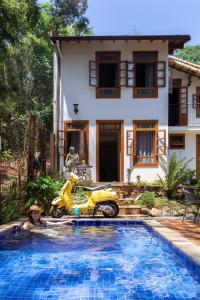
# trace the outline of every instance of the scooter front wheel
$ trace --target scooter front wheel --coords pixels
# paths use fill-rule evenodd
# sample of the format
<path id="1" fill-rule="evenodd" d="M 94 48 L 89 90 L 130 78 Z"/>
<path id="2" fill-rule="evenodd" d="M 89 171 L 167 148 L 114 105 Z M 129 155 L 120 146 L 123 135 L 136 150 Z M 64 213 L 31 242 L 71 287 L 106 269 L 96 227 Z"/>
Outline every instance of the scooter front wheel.
<path id="1" fill-rule="evenodd" d="M 117 216 L 119 212 L 119 208 L 117 204 L 118 203 L 113 202 L 109 202 L 105 204 L 109 206 L 110 206 L 111 210 L 109 212 L 103 211 L 102 210 L 102 214 L 105 216 L 103 217 L 112 218 L 117 217 Z"/>
<path id="2" fill-rule="evenodd" d="M 60 218 L 64 215 L 66 211 L 64 207 L 60 208 L 56 207 L 58 206 L 52 205 L 50 209 L 50 213 L 51 217 L 56 218 Z"/>

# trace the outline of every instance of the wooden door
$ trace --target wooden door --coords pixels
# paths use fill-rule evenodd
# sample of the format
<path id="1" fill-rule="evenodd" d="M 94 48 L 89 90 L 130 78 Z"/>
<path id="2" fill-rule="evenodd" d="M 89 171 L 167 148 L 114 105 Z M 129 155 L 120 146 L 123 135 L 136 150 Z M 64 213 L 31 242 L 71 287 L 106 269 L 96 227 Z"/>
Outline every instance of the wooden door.
<path id="1" fill-rule="evenodd" d="M 200 135 L 196 135 L 196 168 L 197 176 L 200 177 Z"/>

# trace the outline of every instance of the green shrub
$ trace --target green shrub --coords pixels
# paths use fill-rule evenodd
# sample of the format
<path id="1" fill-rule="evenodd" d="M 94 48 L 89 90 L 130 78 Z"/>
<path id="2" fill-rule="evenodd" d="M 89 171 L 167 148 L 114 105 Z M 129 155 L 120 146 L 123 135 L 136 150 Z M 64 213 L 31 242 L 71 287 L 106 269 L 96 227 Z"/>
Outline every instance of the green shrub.
<path id="1" fill-rule="evenodd" d="M 29 208 L 31 204 L 36 204 L 41 205 L 46 212 L 49 211 L 50 206 L 52 201 L 58 194 L 63 184 L 63 182 L 54 179 L 49 176 L 43 176 L 39 177 L 35 180 L 28 182 L 27 186 L 28 190 L 28 201 L 26 204 L 26 208 Z"/>
<path id="2" fill-rule="evenodd" d="M 85 194 L 83 186 L 80 186 L 76 188 L 75 191 L 75 192 L 72 196 L 75 203 L 80 204 L 78 203 L 82 203 L 86 201 L 87 201 L 86 194 Z"/>
<path id="3" fill-rule="evenodd" d="M 24 209 L 24 204 L 22 198 L 22 192 L 18 186 L 16 181 L 13 181 L 10 186 L 5 189 L 1 195 L 1 220 L 0 220 L 2 224 L 10 222 L 17 219 L 23 215 Z"/>
<path id="4" fill-rule="evenodd" d="M 153 208 L 155 204 L 155 200 L 156 196 L 154 192 L 150 192 L 146 191 L 148 192 L 144 192 L 138 202 L 138 204 L 139 204 L 144 207 L 146 207 L 150 209 L 152 209 Z"/>
<path id="5" fill-rule="evenodd" d="M 8 161 L 12 159 L 13 157 L 12 152 L 9 150 L 3 150 L 5 151 L 1 151 L 0 156 L 0 160 L 3 161 Z"/>
<path id="6" fill-rule="evenodd" d="M 194 175 L 195 171 L 192 171 L 188 166 L 192 159 L 188 160 L 184 159 L 186 158 L 179 159 L 178 160 L 175 153 L 173 153 L 170 159 L 169 164 L 167 164 L 165 160 L 161 158 L 161 167 L 164 173 L 164 178 L 163 178 L 159 175 L 157 175 L 158 179 L 157 183 L 160 187 L 166 194 L 168 198 L 171 198 L 176 197 L 177 188 L 182 185 L 186 183 L 184 182 L 190 177 L 191 180 Z"/>

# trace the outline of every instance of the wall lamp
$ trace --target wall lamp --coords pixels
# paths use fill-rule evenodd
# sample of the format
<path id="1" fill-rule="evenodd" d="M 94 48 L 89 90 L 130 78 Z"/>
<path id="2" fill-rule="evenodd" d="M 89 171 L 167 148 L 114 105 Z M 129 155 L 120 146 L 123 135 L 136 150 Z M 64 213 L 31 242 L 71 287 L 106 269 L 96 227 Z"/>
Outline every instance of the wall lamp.
<path id="1" fill-rule="evenodd" d="M 74 113 L 77 114 L 79 110 L 78 107 L 79 104 L 78 103 L 74 103 L 73 105 L 74 109 Z"/>

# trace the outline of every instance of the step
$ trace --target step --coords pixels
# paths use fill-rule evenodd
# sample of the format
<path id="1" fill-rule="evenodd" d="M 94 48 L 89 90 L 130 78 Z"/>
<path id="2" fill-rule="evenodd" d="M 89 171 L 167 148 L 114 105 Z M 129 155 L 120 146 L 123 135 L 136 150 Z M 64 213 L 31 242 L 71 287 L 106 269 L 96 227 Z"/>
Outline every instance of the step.
<path id="1" fill-rule="evenodd" d="M 124 206 L 120 206 L 119 209 L 120 209 L 119 212 L 120 215 L 133 215 L 137 214 L 135 215 L 141 214 L 141 208 L 138 206 L 130 205 L 126 205 Z"/>

